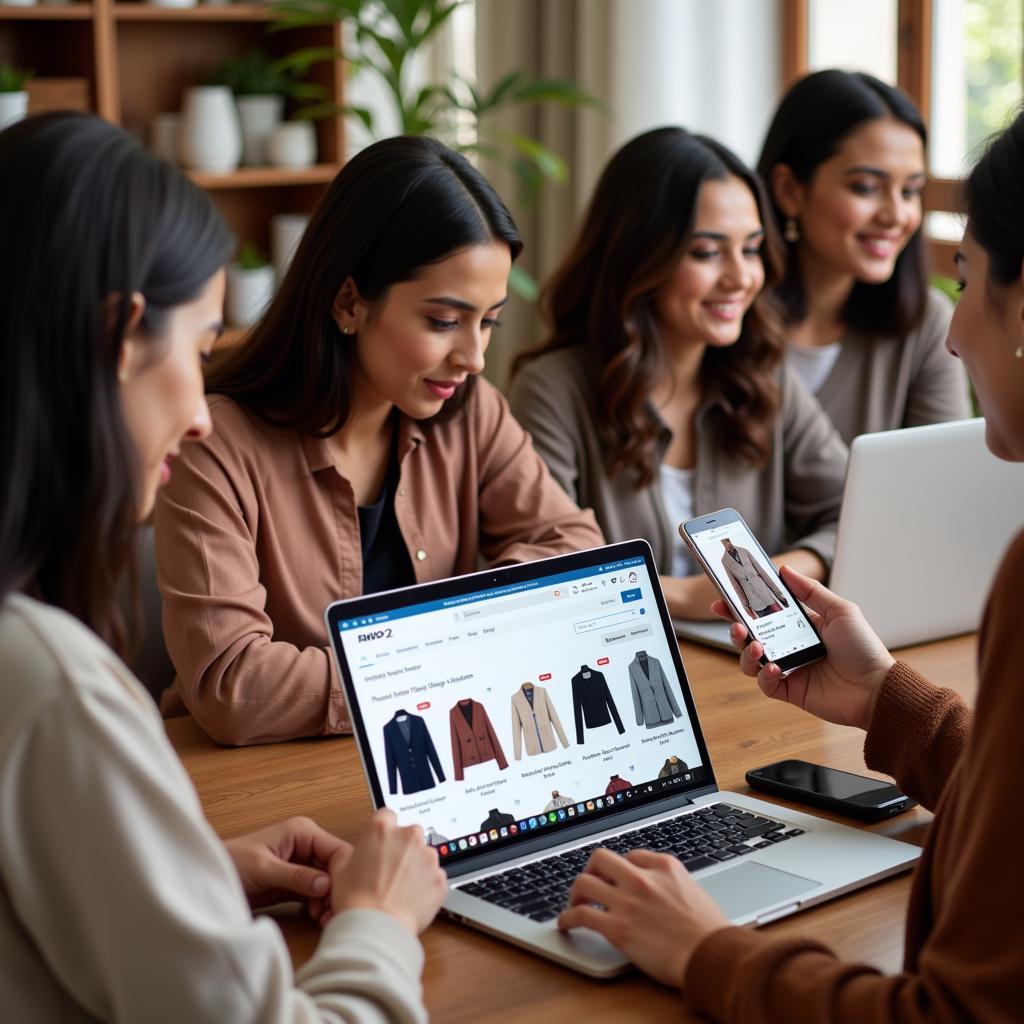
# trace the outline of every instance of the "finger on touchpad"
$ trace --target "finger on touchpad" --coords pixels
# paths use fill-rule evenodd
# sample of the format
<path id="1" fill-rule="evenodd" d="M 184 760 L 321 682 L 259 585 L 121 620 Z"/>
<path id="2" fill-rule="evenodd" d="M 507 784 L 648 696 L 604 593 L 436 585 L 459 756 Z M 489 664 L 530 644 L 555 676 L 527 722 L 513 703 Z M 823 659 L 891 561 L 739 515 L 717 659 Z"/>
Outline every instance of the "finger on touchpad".
<path id="1" fill-rule="evenodd" d="M 715 901 L 730 920 L 736 920 L 760 913 L 785 900 L 793 898 L 819 887 L 820 883 L 814 880 L 786 872 L 751 861 L 747 861 L 739 865 L 704 877 L 698 875 L 695 879 Z"/>

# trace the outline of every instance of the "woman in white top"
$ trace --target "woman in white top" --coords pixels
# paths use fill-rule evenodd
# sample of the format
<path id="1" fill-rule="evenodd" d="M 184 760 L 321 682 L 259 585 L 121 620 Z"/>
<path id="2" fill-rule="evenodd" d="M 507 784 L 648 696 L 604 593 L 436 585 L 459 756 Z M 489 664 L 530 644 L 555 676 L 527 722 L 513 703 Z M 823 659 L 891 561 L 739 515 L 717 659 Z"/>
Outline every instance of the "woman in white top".
<path id="1" fill-rule="evenodd" d="M 867 74 L 832 70 L 806 75 L 787 92 L 776 111 L 763 146 L 757 170 L 770 189 L 773 212 L 786 241 L 786 271 L 775 291 L 785 311 L 788 362 L 818 399 L 848 445 L 858 434 L 958 419 L 971 415 L 963 367 L 943 348 L 952 309 L 947 297 L 928 287 L 926 251 L 922 230 L 922 193 L 926 178 L 924 122 L 907 95 Z"/>
<path id="2" fill-rule="evenodd" d="M 425 1019 L 418 985 L 423 953 L 416 937 L 444 899 L 445 877 L 419 829 L 401 829 L 382 811 L 355 850 L 306 819 L 295 819 L 222 843 L 203 819 L 196 793 L 166 738 L 155 706 L 118 656 L 132 630 L 119 618 L 115 597 L 132 572 L 132 529 L 149 511 L 180 444 L 210 431 L 200 365 L 221 329 L 224 272 L 232 242 L 208 198 L 177 171 L 146 152 L 121 129 L 85 115 L 55 114 L 27 120 L 0 134 L 0 237 L 16 256 L 0 276 L 0 406 L 4 443 L 0 449 L 0 858 L 0 1006 L 11 1021 L 408 1021 Z M 325 927 L 315 954 L 296 976 L 276 925 L 252 916 L 251 907 L 299 899 Z"/>

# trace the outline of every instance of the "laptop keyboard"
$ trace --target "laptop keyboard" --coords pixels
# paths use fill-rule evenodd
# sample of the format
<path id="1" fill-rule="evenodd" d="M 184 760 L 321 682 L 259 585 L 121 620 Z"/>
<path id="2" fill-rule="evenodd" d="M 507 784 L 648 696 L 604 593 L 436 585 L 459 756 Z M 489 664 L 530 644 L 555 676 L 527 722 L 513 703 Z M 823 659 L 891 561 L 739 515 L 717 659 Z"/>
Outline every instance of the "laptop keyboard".
<path id="1" fill-rule="evenodd" d="M 606 848 L 623 854 L 633 849 L 648 849 L 675 855 L 689 871 L 695 871 L 737 858 L 802 834 L 804 830 L 786 827 L 784 823 L 721 803 L 608 838 L 600 842 L 577 848 L 459 886 L 459 890 L 539 922 L 551 921 L 566 907 L 570 886 L 596 849 Z"/>

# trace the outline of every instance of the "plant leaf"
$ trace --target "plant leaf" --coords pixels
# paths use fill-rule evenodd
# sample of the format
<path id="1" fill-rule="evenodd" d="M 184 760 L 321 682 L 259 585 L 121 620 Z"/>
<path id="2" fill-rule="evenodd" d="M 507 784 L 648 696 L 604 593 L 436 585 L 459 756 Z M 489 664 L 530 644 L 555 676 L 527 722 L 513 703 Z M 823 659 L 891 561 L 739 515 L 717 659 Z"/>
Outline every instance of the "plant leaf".
<path id="1" fill-rule="evenodd" d="M 513 264 L 509 273 L 508 284 L 510 290 L 521 298 L 530 303 L 535 303 L 539 295 L 539 287 L 535 278 L 520 264 Z"/>
<path id="2" fill-rule="evenodd" d="M 498 139 L 509 144 L 533 165 L 546 177 L 555 182 L 564 183 L 568 178 L 568 168 L 563 159 L 556 153 L 535 139 L 517 132 L 501 132 L 495 134 Z"/>

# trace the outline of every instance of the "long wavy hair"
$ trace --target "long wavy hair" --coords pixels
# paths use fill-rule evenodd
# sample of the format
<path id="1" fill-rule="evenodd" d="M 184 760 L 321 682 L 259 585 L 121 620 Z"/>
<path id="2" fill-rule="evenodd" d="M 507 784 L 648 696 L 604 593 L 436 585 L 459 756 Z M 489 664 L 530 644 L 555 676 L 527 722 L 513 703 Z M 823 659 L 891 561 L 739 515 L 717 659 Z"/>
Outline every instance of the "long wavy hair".
<path id="1" fill-rule="evenodd" d="M 773 169 L 780 164 L 788 166 L 800 183 L 809 183 L 820 165 L 835 155 L 844 140 L 867 122 L 884 118 L 897 120 L 916 132 L 925 148 L 928 136 L 921 114 L 907 94 L 866 73 L 828 69 L 805 76 L 790 88 L 777 108 L 764 142 L 757 169 L 764 182 L 770 183 Z M 927 259 L 923 230 L 920 226 L 898 257 L 891 278 L 881 283 L 856 282 L 842 312 L 843 323 L 854 330 L 903 336 L 921 323 L 926 309 L 928 286 Z M 807 314 L 806 294 L 800 270 L 796 243 L 787 243 L 785 273 L 777 289 L 788 323 L 799 323 Z M 771 214 L 777 226 L 784 224 L 785 216 L 771 196 Z"/>
<path id="2" fill-rule="evenodd" d="M 342 335 L 332 315 L 333 302 L 347 279 L 352 278 L 362 298 L 371 303 L 382 301 L 391 285 L 414 279 L 421 269 L 468 247 L 498 241 L 507 244 L 514 261 L 523 244 L 509 212 L 485 178 L 462 157 L 433 138 L 395 137 L 370 145 L 343 167 L 317 206 L 272 304 L 248 338 L 216 360 L 207 376 L 207 390 L 234 398 L 266 422 L 317 436 L 329 436 L 347 424 L 353 404 L 353 370 L 356 348 L 353 337 Z M 434 419 L 450 417 L 462 408 L 472 393 L 475 380 L 472 376 Z"/>
<path id="3" fill-rule="evenodd" d="M 651 130 L 631 140 L 613 156 L 600 177 L 574 245 L 541 294 L 541 309 L 550 331 L 541 345 L 518 356 L 514 369 L 548 351 L 582 345 L 594 380 L 596 427 L 604 449 L 606 469 L 612 478 L 624 474 L 638 490 L 651 484 L 657 471 L 655 453 L 659 427 L 648 399 L 666 364 L 655 308 L 655 296 L 682 260 L 692 232 L 701 185 L 735 176 L 750 188 L 766 233 L 762 255 L 768 284 L 777 280 L 781 245 L 768 212 L 761 181 L 729 149 L 712 139 L 675 127 Z M 760 468 L 771 452 L 772 427 L 780 402 L 776 371 L 784 348 L 779 315 L 771 295 L 764 289 L 746 314 L 739 339 L 727 348 L 707 347 L 700 370 L 702 393 L 717 398 L 715 433 L 717 445 L 729 455 Z"/>
<path id="4" fill-rule="evenodd" d="M 231 238 L 208 196 L 170 165 L 155 157 L 124 131 L 94 116 L 57 112 L 27 119 L 0 133 L 0 237 L 9 255 L 0 278 L 0 600 L 17 589 L 71 613 L 120 653 L 127 653 L 136 625 L 120 606 L 118 593 L 135 582 L 133 535 L 139 516 L 141 465 L 122 413 L 117 370 L 134 292 L 147 299 L 140 329 L 154 363 L 165 354 L 164 326 L 172 309 L 195 298 L 230 256 Z"/>

